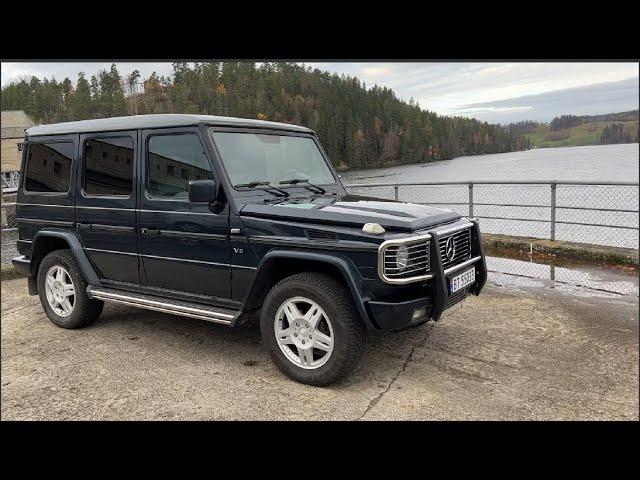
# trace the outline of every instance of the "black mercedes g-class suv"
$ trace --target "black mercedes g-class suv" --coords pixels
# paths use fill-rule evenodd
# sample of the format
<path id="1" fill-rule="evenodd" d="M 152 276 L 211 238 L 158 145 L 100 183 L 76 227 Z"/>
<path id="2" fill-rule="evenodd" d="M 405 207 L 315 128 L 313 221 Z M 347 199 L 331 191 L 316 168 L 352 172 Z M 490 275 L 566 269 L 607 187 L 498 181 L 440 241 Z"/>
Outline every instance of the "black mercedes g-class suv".
<path id="1" fill-rule="evenodd" d="M 28 278 L 29 294 L 38 295 L 48 318 L 59 327 L 78 328 L 98 318 L 105 300 L 236 327 L 259 312 L 262 341 L 278 368 L 292 379 L 312 385 L 327 385 L 352 369 L 357 362 L 366 330 L 394 330 L 441 317 L 443 311 L 470 294 L 479 295 L 487 277 L 478 224 L 453 212 L 428 206 L 351 195 L 346 192 L 313 131 L 303 127 L 272 122 L 199 115 L 145 115 L 35 126 L 26 130 L 17 207 L 19 257 L 12 261 Z"/>

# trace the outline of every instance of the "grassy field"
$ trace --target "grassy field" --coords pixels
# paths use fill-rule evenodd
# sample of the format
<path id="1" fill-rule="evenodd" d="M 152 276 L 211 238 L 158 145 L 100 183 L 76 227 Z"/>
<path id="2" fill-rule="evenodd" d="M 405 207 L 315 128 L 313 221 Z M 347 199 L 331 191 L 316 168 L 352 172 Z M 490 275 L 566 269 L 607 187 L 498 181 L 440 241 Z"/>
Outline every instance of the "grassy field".
<path id="1" fill-rule="evenodd" d="M 571 146 L 596 145 L 600 143 L 600 137 L 605 126 L 615 123 L 623 123 L 625 130 L 631 130 L 636 133 L 638 129 L 638 121 L 627 121 L 625 122 L 597 122 L 584 124 L 567 129 L 555 132 L 551 132 L 548 124 L 541 125 L 536 129 L 534 133 L 526 134 L 536 148 L 560 147 Z"/>

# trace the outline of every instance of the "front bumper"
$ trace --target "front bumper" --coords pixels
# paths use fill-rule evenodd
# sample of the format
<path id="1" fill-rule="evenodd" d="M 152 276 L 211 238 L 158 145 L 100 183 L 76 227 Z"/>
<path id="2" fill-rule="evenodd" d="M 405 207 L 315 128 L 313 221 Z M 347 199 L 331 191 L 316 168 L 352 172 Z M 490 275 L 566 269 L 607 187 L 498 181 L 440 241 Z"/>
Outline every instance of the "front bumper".
<path id="1" fill-rule="evenodd" d="M 367 302 L 367 307 L 370 315 L 374 320 L 380 330 L 396 330 L 401 329 L 427 321 L 430 317 L 433 305 L 431 297 L 418 298 L 418 299 L 400 302 L 394 302 L 372 301 Z M 414 319 L 414 311 L 420 311 L 424 310 L 424 314 Z"/>
<path id="2" fill-rule="evenodd" d="M 397 301 L 389 298 L 381 299 L 370 299 L 366 304 L 371 320 L 382 330 L 397 330 L 417 324 L 430 319 L 438 320 L 445 310 L 460 302 L 470 294 L 479 295 L 486 282 L 487 275 L 485 258 L 482 250 L 480 230 L 477 221 L 471 221 L 471 241 L 470 258 L 449 268 L 443 268 L 442 261 L 439 254 L 439 238 L 450 233 L 450 229 L 443 233 L 438 234 L 437 230 L 427 232 L 431 235 L 430 246 L 431 252 L 436 253 L 431 255 L 430 271 L 433 276 L 425 287 L 424 295 L 419 298 Z M 448 279 L 470 267 L 475 267 L 476 280 L 472 285 L 452 294 L 448 291 Z M 419 309 L 424 309 L 425 316 L 414 316 L 414 312 Z"/>

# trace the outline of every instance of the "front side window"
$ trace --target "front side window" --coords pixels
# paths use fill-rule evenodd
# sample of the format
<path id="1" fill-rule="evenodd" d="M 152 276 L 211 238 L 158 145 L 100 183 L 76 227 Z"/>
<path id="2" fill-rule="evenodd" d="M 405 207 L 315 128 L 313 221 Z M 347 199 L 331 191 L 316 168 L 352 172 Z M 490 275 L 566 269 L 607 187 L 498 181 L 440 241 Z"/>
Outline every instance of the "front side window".
<path id="1" fill-rule="evenodd" d="M 27 167 L 25 183 L 25 190 L 31 192 L 53 192 L 64 193 L 68 192 L 70 183 L 71 169 L 74 147 L 73 143 L 69 142 L 61 142 L 57 143 L 30 143 L 27 161 Z"/>
<path id="2" fill-rule="evenodd" d="M 132 160 L 134 153 L 134 143 L 132 137 L 109 137 L 107 138 L 96 138 L 87 140 L 84 149 L 84 189 L 87 195 L 104 195 L 127 196 L 131 195 L 133 186 L 133 164 Z M 126 158 L 127 162 L 120 162 L 119 158 Z"/>
<path id="3" fill-rule="evenodd" d="M 213 132 L 214 139 L 228 174 L 233 185 L 240 185 L 258 181 L 267 181 L 276 186 L 283 182 L 294 180 L 302 180 L 321 185 L 336 184 L 335 180 L 317 145 L 312 138 L 282 135 L 275 135 L 229 132 Z"/>
<path id="4" fill-rule="evenodd" d="M 184 200 L 188 198 L 188 185 L 190 180 L 214 179 L 203 145 L 196 134 L 152 135 L 148 142 L 148 185 L 147 190 L 151 197 L 156 198 Z"/>

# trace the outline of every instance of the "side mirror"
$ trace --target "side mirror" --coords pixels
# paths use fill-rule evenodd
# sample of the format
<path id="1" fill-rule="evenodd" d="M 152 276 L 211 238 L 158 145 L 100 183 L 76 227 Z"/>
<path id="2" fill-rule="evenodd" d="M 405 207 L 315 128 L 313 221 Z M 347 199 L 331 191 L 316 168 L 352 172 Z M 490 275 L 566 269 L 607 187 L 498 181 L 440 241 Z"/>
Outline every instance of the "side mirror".
<path id="1" fill-rule="evenodd" d="M 189 182 L 188 198 L 190 202 L 204 202 L 208 203 L 216 201 L 218 196 L 217 185 L 214 180 L 193 180 Z"/>

